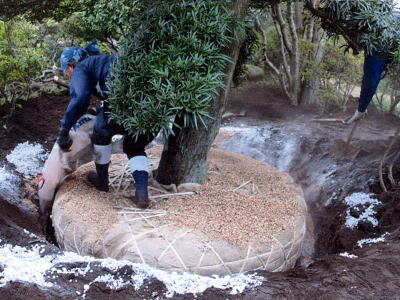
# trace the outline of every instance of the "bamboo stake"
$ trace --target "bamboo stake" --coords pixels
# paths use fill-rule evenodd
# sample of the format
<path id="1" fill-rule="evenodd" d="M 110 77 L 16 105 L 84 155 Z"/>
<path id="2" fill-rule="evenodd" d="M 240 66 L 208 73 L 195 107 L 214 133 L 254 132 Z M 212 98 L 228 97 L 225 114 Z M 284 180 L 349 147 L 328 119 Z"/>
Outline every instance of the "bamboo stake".
<path id="1" fill-rule="evenodd" d="M 184 192 L 180 193 L 175 193 L 165 194 L 152 196 L 148 197 L 151 199 L 164 198 L 172 196 L 189 195 L 193 195 L 197 193 L 194 192 Z"/>
<path id="2" fill-rule="evenodd" d="M 240 186 L 233 189 L 232 192 L 234 192 L 242 188 L 251 182 L 251 180 L 250 180 L 246 182 L 241 184 Z"/>

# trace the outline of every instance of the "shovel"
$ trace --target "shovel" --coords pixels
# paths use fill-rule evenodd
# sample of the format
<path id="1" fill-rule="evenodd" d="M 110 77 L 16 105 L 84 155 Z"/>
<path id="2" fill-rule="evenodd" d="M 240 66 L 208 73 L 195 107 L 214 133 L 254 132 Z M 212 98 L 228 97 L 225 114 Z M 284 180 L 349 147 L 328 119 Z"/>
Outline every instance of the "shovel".
<path id="1" fill-rule="evenodd" d="M 354 146 L 350 143 L 353 137 L 355 131 L 358 126 L 358 122 L 354 122 L 354 123 L 348 136 L 347 141 L 339 140 L 335 140 L 334 143 L 334 151 L 337 156 L 341 156 L 350 159 L 350 160 L 354 160 L 357 156 L 361 150 L 361 148 L 357 147 Z"/>
<path id="2" fill-rule="evenodd" d="M 314 122 L 329 123 L 331 122 L 336 123 L 340 123 L 345 124 L 345 120 L 343 119 L 330 118 L 326 118 L 324 119 L 313 119 Z"/>
<path id="3" fill-rule="evenodd" d="M 347 141 L 339 140 L 335 140 L 334 143 L 334 153 L 338 156 L 344 157 L 353 160 L 355 159 L 361 150 L 361 148 L 351 145 L 351 141 L 353 137 L 355 131 L 358 125 L 359 121 L 358 122 L 354 122 L 354 123 L 348 136 Z M 329 122 L 345 124 L 345 120 L 343 119 L 338 119 L 332 118 L 330 119 L 315 119 L 312 121 L 325 123 L 325 122 L 329 123 Z"/>

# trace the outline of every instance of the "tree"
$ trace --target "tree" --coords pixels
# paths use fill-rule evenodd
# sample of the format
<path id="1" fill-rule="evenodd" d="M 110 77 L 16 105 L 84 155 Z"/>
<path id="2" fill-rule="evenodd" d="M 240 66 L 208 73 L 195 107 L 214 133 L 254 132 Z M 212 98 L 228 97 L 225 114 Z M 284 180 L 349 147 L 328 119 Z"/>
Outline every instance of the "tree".
<path id="1" fill-rule="evenodd" d="M 127 129 L 132 135 L 145 134 L 155 134 L 161 129 L 168 141 L 163 153 L 157 178 L 161 183 L 206 182 L 206 155 L 219 128 L 220 115 L 225 98 L 226 76 L 231 80 L 232 74 L 226 75 L 225 70 L 235 68 L 234 59 L 238 59 L 229 53 L 228 49 L 236 39 L 233 32 L 239 23 L 231 15 L 230 2 L 225 0 L 181 1 L 175 0 L 170 2 L 160 1 L 143 2 L 140 8 L 141 14 L 132 20 L 132 29 L 120 43 L 119 57 L 111 73 L 110 96 L 108 100 L 113 118 Z M 198 143 L 193 143 L 194 138 Z"/>
<path id="2" fill-rule="evenodd" d="M 313 1 L 307 0 L 305 3 L 307 9 L 315 16 L 319 18 L 323 29 L 328 33 L 329 37 L 338 40 L 340 36 L 344 38 L 348 46 L 356 54 L 364 51 L 368 54 L 378 54 L 382 56 L 391 56 L 398 50 L 400 42 L 400 23 L 394 12 L 395 4 L 393 0 L 360 0 L 356 1 L 350 0 L 321 0 L 319 5 L 315 7 Z"/>
<path id="3" fill-rule="evenodd" d="M 208 96 L 204 102 L 191 98 L 193 85 L 186 86 L 182 93 L 188 93 L 190 101 L 193 105 L 169 106 L 164 103 L 169 101 L 164 97 L 171 94 L 171 86 L 168 82 L 169 74 L 161 72 L 149 81 L 148 74 L 141 73 L 143 79 L 142 86 L 148 84 L 154 87 L 157 96 L 163 99 L 158 107 L 149 101 L 149 105 L 154 108 L 154 115 L 150 114 L 148 120 L 143 118 L 140 122 L 149 133 L 161 128 L 170 132 L 162 156 L 157 177 L 161 183 L 206 182 L 207 154 L 220 126 L 221 115 L 225 105 L 227 92 L 231 84 L 232 78 L 243 37 L 238 34 L 227 46 L 220 49 L 220 57 L 228 57 L 230 61 L 220 70 L 225 76 L 218 75 L 215 82 L 211 80 L 203 87 Z M 320 6 L 314 7 L 313 1 L 308 0 L 303 3 L 309 11 L 320 20 L 324 29 L 328 30 L 333 37 L 342 35 L 350 47 L 357 51 L 369 44 L 374 44 L 366 50 L 385 51 L 396 47 L 396 30 L 391 29 L 389 25 L 397 25 L 390 17 L 391 7 L 376 0 L 362 0 L 358 1 L 342 0 L 322 0 Z M 123 117 L 119 122 L 127 126 L 133 134 L 136 129 L 141 130 L 139 126 L 140 114 L 145 115 L 149 89 L 145 88 L 147 95 L 143 95 L 144 102 L 132 103 L 115 102 L 113 106 L 113 115 L 117 119 L 121 112 Z M 9 4 L 7 8 L 14 8 L 29 17 L 42 18 L 39 12 L 43 7 L 43 3 L 52 2 L 50 8 L 56 11 L 67 12 L 72 8 L 70 4 L 76 1 L 52 1 L 24 0 L 17 3 Z M 126 41 L 119 54 L 121 58 L 127 55 L 138 62 L 140 57 L 149 59 L 145 50 L 156 50 L 159 45 L 157 40 L 150 40 L 154 45 L 149 47 L 148 41 L 139 42 L 133 37 L 131 45 Z M 211 0 L 159 1 L 146 0 L 138 1 L 130 0 L 141 6 L 139 13 L 152 18 L 151 11 L 157 14 L 157 10 L 169 4 L 189 5 L 207 3 Z M 229 2 L 233 16 L 243 19 L 250 4 L 262 7 L 286 1 L 272 0 L 265 1 L 233 0 Z M 132 28 L 132 23 L 127 23 L 123 26 L 109 33 L 114 33 L 123 30 L 136 31 L 139 38 L 148 34 L 152 27 L 140 26 Z M 119 12 L 118 8 L 110 10 L 103 8 L 96 11 L 95 19 L 103 20 L 104 27 L 108 30 L 106 21 Z M 292 7 L 294 21 L 303 19 L 300 1 L 290 0 L 288 7 Z M 293 64 L 288 71 L 294 79 L 301 73 L 298 63 L 300 59 L 298 55 L 294 55 Z M 89 12 L 100 3 L 107 4 L 102 0 L 79 0 L 79 4 L 86 3 L 90 8 L 84 11 Z M 135 89 L 135 85 L 126 85 L 119 92 L 119 97 L 126 95 L 132 100 L 129 93 Z M 124 75 L 124 70 L 120 68 L 120 74 L 113 78 L 115 87 L 120 79 L 126 82 L 130 78 Z M 144 109 L 141 111 L 131 111 L 132 116 L 125 115 L 122 109 L 130 106 Z M 169 16 L 159 20 L 169 26 L 175 11 L 170 11 Z M 290 90 L 293 96 L 298 94 L 301 86 L 296 82 Z M 177 66 L 193 63 L 197 59 L 188 60 L 182 59 Z M 291 25 L 288 32 L 298 39 L 299 34 Z M 154 65 L 157 63 L 155 55 L 149 62 Z M 38 6 L 26 7 L 29 2 L 38 4 Z M 226 0 L 214 1 L 216 7 Z M 192 38 L 182 34 L 182 40 Z M 169 118 L 175 113 L 175 118 L 172 123 Z M 140 100 L 142 96 L 138 92 L 135 97 Z M 179 60 L 175 57 L 171 57 L 172 63 Z M 159 62 L 168 61 L 168 55 Z M 44 15 L 51 16 L 51 12 L 45 11 Z M 154 128 L 149 124 L 156 119 Z M 192 14 L 192 10 L 188 8 L 186 14 Z M 139 78 L 132 78 L 133 82 L 137 83 Z M 111 4 L 121 0 L 110 0 Z M 82 5 L 75 10 L 82 11 Z M 8 15 L 3 9 L 0 13 Z M 167 124 L 171 124 L 172 128 L 168 129 Z M 301 47 L 296 41 L 295 47 Z M 128 67 L 125 72 L 132 72 Z M 119 59 L 122 64 L 125 59 Z M 216 57 L 209 57 L 212 61 Z M 136 68 L 135 64 L 129 67 Z M 127 22 L 133 20 L 129 17 Z M 160 25 L 153 23 L 154 27 Z M 198 19 L 204 18 L 198 15 Z"/>
<path id="4" fill-rule="evenodd" d="M 304 9 L 304 5 L 303 1 L 288 1 L 284 4 L 276 2 L 266 8 L 270 14 L 260 13 L 256 13 L 256 27 L 261 33 L 263 44 L 263 59 L 266 69 L 270 71 L 272 75 L 277 77 L 280 86 L 282 90 L 291 104 L 296 105 L 303 103 L 309 103 L 313 101 L 314 93 L 318 86 L 319 76 L 309 77 L 302 76 L 308 65 L 307 62 L 311 61 L 315 64 L 319 64 L 323 57 L 325 45 L 325 40 L 323 32 L 318 23 Z M 269 47 L 270 36 L 271 32 L 278 35 L 278 50 L 276 54 L 280 59 L 274 61 L 270 56 L 271 47 Z M 271 31 L 270 25 L 274 24 L 275 31 Z M 272 23 L 267 19 L 272 15 Z"/>
<path id="5" fill-rule="evenodd" d="M 32 90 L 32 80 L 39 75 L 47 60 L 45 54 L 45 49 L 38 47 L 34 47 L 35 41 L 35 35 L 38 32 L 36 27 L 24 21 L 16 21 L 0 22 L 0 105 L 7 105 L 7 110 L 8 116 L 11 116 L 16 107 L 16 101 L 22 99 L 26 99 L 30 97 Z"/>
<path id="6" fill-rule="evenodd" d="M 353 55 L 349 53 L 344 54 L 342 49 L 336 45 L 331 40 L 327 44 L 324 57 L 320 63 L 316 65 L 311 62 L 306 72 L 305 76 L 315 76 L 316 73 L 320 79 L 320 88 L 317 92 L 319 103 L 324 107 L 329 107 L 329 105 L 339 105 L 344 111 L 348 100 L 357 85 L 360 85 L 362 74 L 362 58 Z"/>
<path id="7" fill-rule="evenodd" d="M 26 20 L 37 21 L 41 21 L 47 18 L 54 18 L 58 20 L 61 20 L 76 11 L 78 6 L 78 0 L 20 0 L 16 1 L 4 0 L 0 0 L 0 19 L 7 20 L 14 18 L 18 16 L 23 16 Z"/>
<path id="8" fill-rule="evenodd" d="M 219 88 L 218 95 L 212 102 L 208 109 L 210 117 L 205 120 L 205 126 L 198 129 L 187 127 L 182 127 L 183 123 L 179 118 L 175 121 L 182 128 L 176 128 L 173 136 L 170 136 L 168 142 L 164 148 L 157 176 L 157 180 L 163 183 L 175 183 L 190 182 L 205 183 L 207 178 L 207 155 L 216 136 L 220 127 L 222 114 L 226 104 L 228 89 L 231 85 L 236 62 L 238 58 L 241 45 L 245 37 L 238 36 L 223 50 L 223 54 L 227 55 L 231 59 L 232 63 L 226 65 L 224 71 L 225 74 L 224 83 L 225 88 Z M 242 19 L 245 17 L 250 1 L 232 1 L 231 8 L 237 18 Z"/>
<path id="9" fill-rule="evenodd" d="M 400 102 L 400 79 L 399 75 L 400 69 L 400 65 L 398 62 L 399 57 L 395 57 L 396 62 L 387 70 L 386 75 L 379 87 L 378 91 L 375 96 L 375 102 L 379 108 L 383 112 L 387 112 L 388 114 L 397 115 L 397 107 Z"/>

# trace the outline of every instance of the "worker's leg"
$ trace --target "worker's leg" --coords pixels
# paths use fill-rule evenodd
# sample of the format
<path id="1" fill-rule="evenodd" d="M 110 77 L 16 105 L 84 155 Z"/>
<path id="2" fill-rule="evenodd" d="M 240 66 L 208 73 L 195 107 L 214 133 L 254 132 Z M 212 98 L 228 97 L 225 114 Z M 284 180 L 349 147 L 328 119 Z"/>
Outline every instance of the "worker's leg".
<path id="1" fill-rule="evenodd" d="M 368 106 L 377 90 L 383 72 L 385 68 L 385 61 L 377 56 L 366 56 L 364 63 L 364 72 L 362 82 L 358 111 L 360 112 L 364 112 Z"/>
<path id="2" fill-rule="evenodd" d="M 138 207 L 143 208 L 147 208 L 149 205 L 148 191 L 148 187 L 149 169 L 147 156 L 145 152 L 145 148 L 155 137 L 151 135 L 141 135 L 136 139 L 126 134 L 124 139 L 123 146 L 124 153 L 126 153 L 128 157 L 133 177 L 135 181 L 135 185 L 136 189 L 135 194 L 133 201 Z"/>
<path id="3" fill-rule="evenodd" d="M 93 139 L 95 159 L 96 172 L 89 172 L 87 178 L 98 190 L 107 192 L 109 189 L 109 176 L 108 172 L 111 156 L 111 152 L 112 148 L 111 141 L 115 131 L 112 125 L 108 120 L 108 116 L 103 109 L 102 109 L 97 116 L 97 118 L 93 133 Z"/>

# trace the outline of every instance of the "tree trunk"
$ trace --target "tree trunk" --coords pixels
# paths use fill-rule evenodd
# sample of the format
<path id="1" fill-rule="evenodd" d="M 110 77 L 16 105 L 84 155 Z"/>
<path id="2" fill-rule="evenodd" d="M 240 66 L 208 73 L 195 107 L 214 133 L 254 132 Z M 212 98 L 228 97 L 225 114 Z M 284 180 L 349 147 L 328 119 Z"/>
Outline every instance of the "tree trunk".
<path id="1" fill-rule="evenodd" d="M 180 118 L 176 118 L 175 122 L 183 128 L 174 128 L 175 136 L 170 135 L 167 143 L 164 147 L 160 163 L 156 177 L 157 181 L 163 184 L 169 184 L 173 183 L 178 184 L 188 182 L 204 184 L 207 180 L 207 155 L 216 136 L 219 130 L 221 122 L 221 118 L 226 102 L 227 94 L 231 85 L 233 75 L 240 49 L 244 40 L 242 36 L 239 40 L 233 41 L 231 46 L 224 52 L 231 58 L 234 63 L 227 65 L 225 71 L 226 76 L 225 81 L 225 90 L 220 90 L 219 96 L 215 98 L 208 111 L 212 118 L 207 118 L 205 121 L 207 128 L 202 126 L 197 129 L 183 127 L 183 122 Z M 234 0 L 231 5 L 235 16 L 244 19 L 250 0 Z"/>
<path id="2" fill-rule="evenodd" d="M 315 102 L 315 95 L 319 88 L 321 79 L 317 71 L 313 78 L 304 81 L 302 85 L 301 97 L 300 104 L 310 104 Z M 311 35 L 311 42 L 317 45 L 317 47 L 313 55 L 313 60 L 318 67 L 321 63 L 325 53 L 326 41 L 323 30 L 319 28 L 319 26 L 313 24 L 312 29 L 313 33 Z"/>
<path id="3" fill-rule="evenodd" d="M 299 105 L 300 93 L 300 55 L 301 57 L 300 48 L 300 40 L 304 32 L 303 21 L 300 17 L 301 4 L 299 0 L 295 0 L 295 1 L 287 3 L 287 19 L 289 26 L 289 31 L 291 35 L 292 41 L 292 48 L 293 46 L 290 68 L 291 76 L 292 80 L 290 85 L 291 103 L 295 106 Z"/>
<path id="4" fill-rule="evenodd" d="M 388 113 L 394 115 L 395 115 L 396 111 L 396 108 L 397 106 L 400 102 L 400 96 L 399 96 L 395 95 L 397 96 L 391 97 L 391 101 L 390 106 Z"/>

